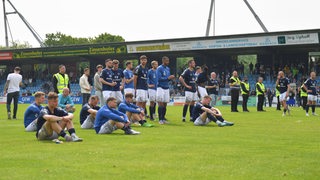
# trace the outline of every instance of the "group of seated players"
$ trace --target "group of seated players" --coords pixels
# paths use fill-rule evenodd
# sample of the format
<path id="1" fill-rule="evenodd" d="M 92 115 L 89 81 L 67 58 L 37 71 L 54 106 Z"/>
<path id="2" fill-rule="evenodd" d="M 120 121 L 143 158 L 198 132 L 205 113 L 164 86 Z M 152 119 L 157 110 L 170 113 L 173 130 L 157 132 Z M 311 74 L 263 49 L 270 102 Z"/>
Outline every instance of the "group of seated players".
<path id="1" fill-rule="evenodd" d="M 24 117 L 24 125 L 26 131 L 36 131 L 36 136 L 38 140 L 52 140 L 56 139 L 60 136 L 64 138 L 66 142 L 80 142 L 84 139 L 78 137 L 76 134 L 73 123 L 73 113 L 75 110 L 73 103 L 68 101 L 69 89 L 65 88 L 62 94 L 57 94 L 53 92 L 50 92 L 47 97 L 48 104 L 44 107 L 40 105 L 45 102 L 45 93 L 41 92 L 35 92 L 35 102 L 30 105 L 25 112 Z M 97 134 L 109 134 L 118 129 L 122 129 L 126 135 L 136 135 L 141 133 L 131 128 L 130 124 L 137 123 L 144 127 L 152 127 L 155 125 L 147 123 L 143 109 L 133 103 L 133 93 L 126 93 L 123 101 L 118 105 L 116 97 L 109 97 L 102 107 L 98 106 L 100 100 L 98 96 L 92 95 L 89 99 L 88 103 L 83 106 L 80 112 L 80 124 L 82 129 L 94 129 Z M 193 110 L 194 125 L 199 126 L 205 125 L 213 121 L 220 127 L 233 125 L 234 124 L 223 119 L 220 110 L 209 105 L 211 98 L 210 96 L 204 96 L 201 101 L 197 102 Z M 69 132 L 70 136 L 65 132 L 65 128 Z"/>

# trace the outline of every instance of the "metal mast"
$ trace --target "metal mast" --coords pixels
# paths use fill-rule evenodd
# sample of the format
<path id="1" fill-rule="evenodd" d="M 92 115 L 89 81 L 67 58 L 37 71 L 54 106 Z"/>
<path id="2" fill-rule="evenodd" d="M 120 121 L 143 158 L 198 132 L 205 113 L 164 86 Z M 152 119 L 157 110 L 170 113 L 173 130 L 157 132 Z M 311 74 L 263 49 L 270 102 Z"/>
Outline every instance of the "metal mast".
<path id="1" fill-rule="evenodd" d="M 10 0 L 7 0 L 8 2 L 14 10 L 13 12 L 6 12 L 5 5 L 5 0 L 3 0 L 4 19 L 5 27 L 5 33 L 6 47 L 8 47 L 9 46 L 8 37 L 7 29 L 8 23 L 7 15 L 13 14 L 17 14 L 27 27 L 35 38 L 39 43 L 41 47 L 46 47 L 46 46 L 43 42 L 43 40 L 33 27 L 31 25 L 23 16 L 15 7 L 11 2 Z"/>
<path id="2" fill-rule="evenodd" d="M 206 32 L 206 36 L 209 36 L 211 22 L 211 18 L 213 15 L 213 35 L 215 35 L 215 0 L 211 0 L 211 3 L 209 11 L 209 15 L 207 25 Z M 257 21 L 263 30 L 265 32 L 269 32 L 259 17 L 255 12 L 247 0 L 243 0 L 251 12 L 254 16 Z"/>
<path id="3" fill-rule="evenodd" d="M 265 32 L 269 32 L 259 17 L 255 12 L 247 0 L 243 0 L 247 6 L 254 16 L 257 21 L 260 25 L 261 27 L 264 31 Z"/>

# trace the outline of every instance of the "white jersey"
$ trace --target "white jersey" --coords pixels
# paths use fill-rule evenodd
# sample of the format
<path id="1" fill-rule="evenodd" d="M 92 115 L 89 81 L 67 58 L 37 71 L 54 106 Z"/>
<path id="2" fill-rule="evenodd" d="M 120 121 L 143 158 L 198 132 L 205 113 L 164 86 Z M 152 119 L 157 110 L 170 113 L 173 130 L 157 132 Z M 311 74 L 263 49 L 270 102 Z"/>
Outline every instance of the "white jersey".
<path id="1" fill-rule="evenodd" d="M 15 73 L 10 73 L 7 78 L 7 81 L 10 81 L 8 87 L 7 93 L 11 93 L 13 92 L 20 91 L 20 87 L 19 86 L 22 81 L 22 75 Z"/>

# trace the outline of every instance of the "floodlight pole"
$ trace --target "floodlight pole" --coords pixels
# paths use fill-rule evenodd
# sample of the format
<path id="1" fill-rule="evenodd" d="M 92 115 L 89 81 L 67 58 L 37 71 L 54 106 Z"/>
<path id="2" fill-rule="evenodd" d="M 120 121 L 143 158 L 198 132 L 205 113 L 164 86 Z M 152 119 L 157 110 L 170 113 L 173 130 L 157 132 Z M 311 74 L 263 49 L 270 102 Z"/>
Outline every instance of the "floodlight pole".
<path id="1" fill-rule="evenodd" d="M 251 12 L 254 16 L 257 21 L 260 25 L 263 30 L 265 31 L 263 32 L 269 32 L 259 17 L 255 12 L 247 0 L 243 0 Z"/>
<path id="2" fill-rule="evenodd" d="M 42 38 L 40 36 L 31 25 L 15 7 L 11 2 L 12 1 L 8 0 L 7 1 L 11 6 L 14 10 L 14 12 L 6 12 L 5 7 L 5 0 L 3 0 L 4 14 L 5 20 L 6 42 L 8 48 L 7 28 L 8 23 L 7 20 L 7 15 L 12 14 L 17 14 L 27 27 L 38 42 L 39 43 L 41 47 L 46 47 L 46 46 L 43 42 Z"/>
<path id="3" fill-rule="evenodd" d="M 209 36 L 209 34 L 211 23 L 211 19 L 213 10 L 215 6 L 215 0 L 211 0 L 211 3 L 209 13 L 207 25 L 206 32 L 206 36 Z M 213 22 L 213 36 L 215 33 L 215 17 L 214 15 Z"/>
<path id="4" fill-rule="evenodd" d="M 8 49 L 9 45 L 8 37 L 7 26 L 7 17 L 5 5 L 5 0 L 3 0 L 3 5 L 4 19 L 5 34 L 5 40 L 6 46 Z"/>

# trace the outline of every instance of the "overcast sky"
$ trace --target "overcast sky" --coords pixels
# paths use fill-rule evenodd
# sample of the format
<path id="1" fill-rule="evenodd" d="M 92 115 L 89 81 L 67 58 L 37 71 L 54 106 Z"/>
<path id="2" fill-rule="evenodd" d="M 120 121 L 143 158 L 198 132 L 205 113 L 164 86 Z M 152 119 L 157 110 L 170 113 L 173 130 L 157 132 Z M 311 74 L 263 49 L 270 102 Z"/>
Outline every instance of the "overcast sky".
<path id="1" fill-rule="evenodd" d="M 124 37 L 126 41 L 132 41 L 175 38 L 194 37 L 204 36 L 205 34 L 211 0 L 120 0 L 11 0 L 16 9 L 21 13 L 40 35 L 45 40 L 45 34 L 59 32 L 76 37 L 93 37 L 106 32 Z M 320 4 L 320 0 L 247 0 L 251 5 L 267 28 L 270 32 L 279 31 L 311 29 L 320 29 L 319 10 Z M 254 33 L 263 31 L 243 1 L 244 0 L 216 0 L 216 27 L 215 34 L 220 35 Z M 28 42 L 34 47 L 39 47 L 39 45 L 17 15 L 8 15 L 8 17 L 14 41 Z M 0 12 L 0 45 L 5 46 L 3 12 Z M 7 11 L 11 11 L 12 7 L 6 2 Z M 210 34 L 212 36 L 212 28 Z"/>

